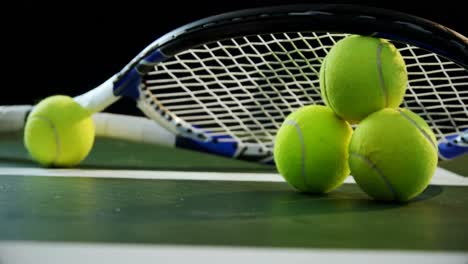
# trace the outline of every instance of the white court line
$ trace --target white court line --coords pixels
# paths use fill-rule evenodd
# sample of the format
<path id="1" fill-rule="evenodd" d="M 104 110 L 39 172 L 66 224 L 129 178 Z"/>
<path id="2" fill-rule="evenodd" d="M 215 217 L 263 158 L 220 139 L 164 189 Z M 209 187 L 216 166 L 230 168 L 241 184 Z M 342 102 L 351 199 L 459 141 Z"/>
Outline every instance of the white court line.
<path id="1" fill-rule="evenodd" d="M 75 177 L 110 178 L 145 179 L 192 180 L 223 181 L 243 181 L 266 182 L 284 182 L 284 180 L 278 173 L 245 173 L 225 172 L 173 171 L 143 170 L 100 170 L 78 169 L 56 169 L 34 168 L 20 168 L 15 167 L 11 168 L 0 168 L 0 176 L 4 175 L 33 176 Z M 438 167 L 431 181 L 431 184 L 438 185 L 468 186 L 468 177 L 464 177 L 457 174 Z M 348 177 L 345 182 L 348 183 L 355 183 L 353 177 Z"/>
<path id="2" fill-rule="evenodd" d="M 100 263 L 110 263 L 114 264 L 127 263 L 188 263 L 192 264 L 221 263 L 225 264 L 256 263 L 280 264 L 291 263 L 299 264 L 304 263 L 322 263 L 339 264 L 348 263 L 352 264 L 373 263 L 385 264 L 404 263 L 419 263 L 430 264 L 434 263 L 455 264 L 461 263 L 466 264 L 468 260 L 468 253 L 464 252 L 405 251 L 375 250 L 288 249 L 282 248 L 227 247 L 191 246 L 162 246 L 127 244 L 99 244 L 32 242 L 0 242 L 0 264 L 27 264 L 46 263 L 51 264 Z"/>

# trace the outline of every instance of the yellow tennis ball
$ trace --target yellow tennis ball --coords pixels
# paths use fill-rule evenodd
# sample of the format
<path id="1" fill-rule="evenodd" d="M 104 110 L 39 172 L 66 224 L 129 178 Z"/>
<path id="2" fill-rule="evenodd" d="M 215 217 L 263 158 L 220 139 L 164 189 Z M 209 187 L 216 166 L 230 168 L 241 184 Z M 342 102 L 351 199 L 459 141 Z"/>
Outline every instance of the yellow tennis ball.
<path id="1" fill-rule="evenodd" d="M 402 56 L 393 44 L 383 39 L 356 35 L 352 35 L 342 39 L 335 44 L 322 62 L 320 73 L 320 81 L 321 95 L 325 103 L 334 110 L 336 114 L 351 123 L 357 123 L 370 114 L 384 108 L 396 108 L 402 103 L 408 80 L 406 66 Z"/>
<path id="2" fill-rule="evenodd" d="M 360 123 L 355 130 L 352 137 L 349 150 L 350 151 L 349 162 L 351 173 L 359 186 L 369 195 L 377 200 L 392 201 L 407 201 L 417 196 L 427 187 L 437 167 L 438 153 L 436 137 L 423 119 L 414 113 L 406 109 L 391 109 L 387 108 L 374 113 L 369 116 Z"/>
<path id="3" fill-rule="evenodd" d="M 348 157 L 348 145 L 351 139 L 352 129 L 350 125 L 345 121 L 341 119 L 328 107 L 319 105 L 312 105 L 303 107 L 290 114 L 285 120 L 276 135 L 274 146 L 274 159 L 279 172 L 289 184 L 298 190 L 303 192 L 318 193 L 327 193 L 342 184 L 345 179 L 349 174 L 349 169 L 347 161 Z"/>
<path id="4" fill-rule="evenodd" d="M 89 112 L 84 109 L 76 102 L 72 98 L 67 96 L 58 95 L 46 98 L 34 107 L 27 120 L 24 132 L 24 144 L 32 158 L 44 166 L 68 167 L 76 165 L 82 161 L 89 153 L 93 145 L 95 132 L 94 123 Z"/>

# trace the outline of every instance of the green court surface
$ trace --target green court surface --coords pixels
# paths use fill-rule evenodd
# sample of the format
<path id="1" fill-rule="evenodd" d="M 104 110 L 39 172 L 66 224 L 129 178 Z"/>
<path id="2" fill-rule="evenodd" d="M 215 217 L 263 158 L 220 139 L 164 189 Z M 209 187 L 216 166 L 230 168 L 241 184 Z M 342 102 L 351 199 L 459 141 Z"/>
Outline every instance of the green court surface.
<path id="1" fill-rule="evenodd" d="M 356 184 L 348 183 L 326 195 L 312 195 L 300 194 L 283 182 L 272 167 L 234 160 L 188 151 L 157 147 L 109 139 L 98 139 L 91 154 L 81 165 L 66 176 L 48 175 L 36 176 L 34 172 L 53 171 L 43 170 L 30 160 L 21 143 L 21 135 L 8 134 L 0 137 L 0 173 L 0 215 L 0 241 L 70 242 L 153 245 L 210 246 L 312 249 L 385 250 L 468 253 L 468 185 L 431 185 L 413 201 L 402 204 L 374 202 L 360 190 Z M 440 166 L 457 174 L 460 179 L 466 180 L 468 173 L 468 156 L 449 162 L 441 162 Z M 179 172 L 174 178 L 143 179 L 135 176 L 140 171 L 151 172 L 155 175 L 163 175 L 169 171 Z M 223 176 L 233 172 L 240 172 L 252 177 L 249 181 L 223 180 Z M 197 179 L 187 179 L 187 175 L 202 174 L 218 174 L 217 180 Z M 92 177 L 80 172 L 100 171 L 110 177 Z M 277 181 L 257 181 L 263 174 L 278 177 Z M 117 171 L 122 171 L 124 177 L 112 177 Z M 10 174 L 5 171 L 16 171 Z"/>

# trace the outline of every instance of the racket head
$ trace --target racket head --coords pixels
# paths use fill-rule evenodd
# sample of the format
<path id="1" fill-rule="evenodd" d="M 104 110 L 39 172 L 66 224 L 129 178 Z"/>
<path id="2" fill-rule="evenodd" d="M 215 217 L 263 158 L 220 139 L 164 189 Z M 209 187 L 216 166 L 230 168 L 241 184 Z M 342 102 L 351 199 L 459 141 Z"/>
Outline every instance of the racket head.
<path id="1" fill-rule="evenodd" d="M 318 73 L 322 60 L 335 42 L 349 34 L 366 35 L 388 39 L 398 47 L 408 67 L 409 85 L 403 106 L 414 111 L 427 121 L 439 139 L 468 128 L 468 115 L 466 109 L 468 82 L 468 57 L 467 38 L 456 32 L 434 22 L 410 15 L 383 9 L 350 5 L 302 5 L 271 7 L 245 10 L 209 17 L 181 27 L 157 39 L 129 63 L 114 79 L 114 95 L 119 96 L 128 96 L 137 100 L 137 105 L 146 115 L 177 135 L 176 146 L 203 151 L 231 157 L 269 163 L 273 162 L 272 151 L 275 134 L 281 123 L 289 113 L 306 104 L 322 104 L 318 82 Z"/>

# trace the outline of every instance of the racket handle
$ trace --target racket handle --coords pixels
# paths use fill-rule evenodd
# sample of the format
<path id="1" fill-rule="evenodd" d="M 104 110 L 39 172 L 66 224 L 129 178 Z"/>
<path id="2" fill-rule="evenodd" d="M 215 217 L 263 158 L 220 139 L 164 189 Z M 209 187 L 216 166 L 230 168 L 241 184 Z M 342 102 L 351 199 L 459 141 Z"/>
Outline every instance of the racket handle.
<path id="1" fill-rule="evenodd" d="M 448 136 L 444 139 L 439 141 L 439 157 L 444 160 L 450 160 L 465 154 L 468 153 L 468 129 L 461 133 L 462 134 Z"/>
<path id="2" fill-rule="evenodd" d="M 92 116 L 95 122 L 96 132 L 96 136 L 101 137 L 120 139 L 147 144 L 151 144 L 174 147 L 176 139 L 175 135 L 159 125 L 152 120 L 142 117 L 131 116 L 118 114 L 102 113 L 97 113 Z"/>
<path id="3" fill-rule="evenodd" d="M 29 105 L 16 105 L 12 106 L 0 106 L 0 132 L 13 132 L 22 131 L 24 127 L 28 114 L 32 110 L 33 106 Z"/>
<path id="4" fill-rule="evenodd" d="M 176 138 L 175 135 L 151 120 L 143 117 L 130 116 L 126 115 L 106 113 L 97 113 L 92 115 L 95 125 L 96 136 L 120 139 L 148 144 L 153 144 L 174 147 Z M 16 105 L 12 106 L 0 106 L 0 133 L 13 132 L 22 132 L 28 115 L 33 108 L 33 105 Z"/>

